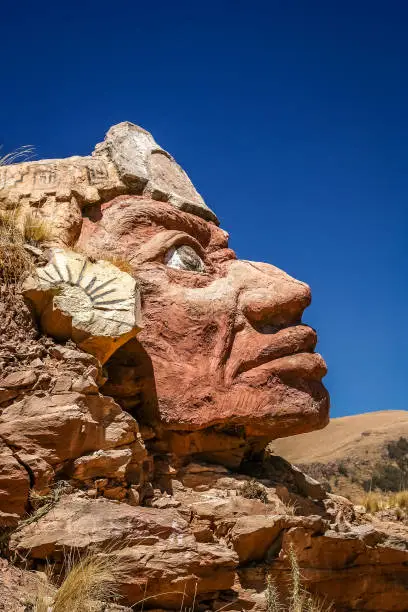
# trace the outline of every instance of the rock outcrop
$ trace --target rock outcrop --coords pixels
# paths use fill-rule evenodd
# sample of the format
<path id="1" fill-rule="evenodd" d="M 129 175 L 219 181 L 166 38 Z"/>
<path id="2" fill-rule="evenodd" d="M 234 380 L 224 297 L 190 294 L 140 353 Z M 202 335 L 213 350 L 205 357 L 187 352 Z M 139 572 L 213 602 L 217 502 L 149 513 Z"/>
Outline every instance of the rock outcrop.
<path id="1" fill-rule="evenodd" d="M 310 300 L 310 288 L 272 265 L 238 260 L 216 218 L 176 162 L 143 129 L 126 122 L 112 128 L 91 156 L 17 164 L 0 170 L 0 212 L 12 212 L 17 225 L 32 212 L 52 225 L 40 244 L 25 244 L 22 233 L 17 242 L 27 264 L 25 276 L 0 286 L 0 337 L 0 521 L 2 554 L 22 567 L 0 566 L 11 586 L 18 580 L 29 595 L 33 570 L 41 572 L 49 565 L 59 577 L 71 552 L 80 555 L 90 552 L 126 570 L 117 580 L 120 603 L 92 602 L 93 610 L 117 610 L 140 603 L 146 609 L 265 612 L 267 578 L 274 577 L 285 599 L 292 556 L 296 555 L 309 592 L 333 600 L 336 611 L 361 610 L 386 612 L 407 610 L 408 536 L 405 519 L 397 525 L 368 517 L 343 498 L 328 494 L 318 482 L 265 449 L 272 439 L 323 428 L 328 422 L 329 397 L 322 383 L 327 367 L 315 350 L 317 333 L 301 321 Z M 22 598 L 1 587 L 10 612 L 23 612 Z M 5 251 L 10 234 L 0 234 L 0 254 Z"/>

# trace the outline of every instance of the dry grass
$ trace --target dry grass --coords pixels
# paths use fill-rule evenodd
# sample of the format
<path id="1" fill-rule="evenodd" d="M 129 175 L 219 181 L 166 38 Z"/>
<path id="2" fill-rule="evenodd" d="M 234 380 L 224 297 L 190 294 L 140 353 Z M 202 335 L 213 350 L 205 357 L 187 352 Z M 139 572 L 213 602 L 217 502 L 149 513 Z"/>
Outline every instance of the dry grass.
<path id="1" fill-rule="evenodd" d="M 93 262 L 100 260 L 108 262 L 115 266 L 122 271 L 131 275 L 133 274 L 133 269 L 131 264 L 127 260 L 122 257 L 113 254 L 108 252 L 102 252 L 95 250 L 89 251 L 91 252 L 86 252 L 81 248 L 75 245 L 68 247 L 73 251 L 79 254 L 89 258 Z"/>
<path id="2" fill-rule="evenodd" d="M 15 151 L 0 157 L 0 166 L 8 165 L 16 163 L 30 161 L 33 157 L 35 150 L 33 146 L 29 145 L 25 145 L 15 150 Z"/>
<path id="3" fill-rule="evenodd" d="M 331 612 L 334 607 L 323 600 L 307 592 L 302 584 L 300 568 L 292 545 L 289 552 L 291 571 L 291 580 L 288 605 L 283 605 L 277 585 L 269 576 L 267 580 L 266 596 L 267 612 Z"/>
<path id="4" fill-rule="evenodd" d="M 284 502 L 281 500 L 285 508 L 285 513 L 288 515 L 292 516 L 296 516 L 297 515 L 298 505 L 295 500 L 294 502 L 289 500 Z"/>
<path id="5" fill-rule="evenodd" d="M 404 490 L 396 493 L 387 494 L 376 492 L 369 492 L 362 501 L 362 504 L 365 508 L 366 512 L 373 513 L 384 510 L 393 509 L 399 509 L 404 511 L 408 511 L 408 490 Z"/>
<path id="6" fill-rule="evenodd" d="M 30 272 L 33 268 L 32 260 L 24 245 L 27 244 L 34 245 L 38 245 L 50 239 L 52 234 L 50 225 L 39 213 L 35 213 L 30 211 L 23 213 L 17 208 L 0 211 L 0 281 L 6 285 L 15 285 L 19 284 L 27 272 Z"/>
<path id="7" fill-rule="evenodd" d="M 62 580 L 55 580 L 50 576 L 49 580 L 54 589 L 39 582 L 38 592 L 34 604 L 34 612 L 76 612 L 87 612 L 93 609 L 95 601 L 105 603 L 115 600 L 118 596 L 118 584 L 129 572 L 128 560 L 122 560 L 118 557 L 113 558 L 111 554 L 99 554 L 90 552 L 82 557 L 74 553 L 67 554 L 64 559 L 65 574 Z"/>
<path id="8" fill-rule="evenodd" d="M 36 245 L 48 240 L 51 236 L 51 227 L 38 211 L 22 211 L 18 205 L 12 208 L 0 211 L 0 282 L 8 286 L 18 285 L 26 273 L 32 269 L 32 262 L 30 256 L 24 247 L 26 243 Z M 19 162 L 27 161 L 32 157 L 34 150 L 32 146 L 24 146 L 13 152 L 0 157 L 0 167 Z"/>
<path id="9" fill-rule="evenodd" d="M 101 258 L 105 261 L 107 261 L 122 271 L 127 273 L 132 276 L 133 269 L 130 263 L 124 259 L 121 258 L 117 256 L 112 256 L 108 254 L 104 254 Z"/>

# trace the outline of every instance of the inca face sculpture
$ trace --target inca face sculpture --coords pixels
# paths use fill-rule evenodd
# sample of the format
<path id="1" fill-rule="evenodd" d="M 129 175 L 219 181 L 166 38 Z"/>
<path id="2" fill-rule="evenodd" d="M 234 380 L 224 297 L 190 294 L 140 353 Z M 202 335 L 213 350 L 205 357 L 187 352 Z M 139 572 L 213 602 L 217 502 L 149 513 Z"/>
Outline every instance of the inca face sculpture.
<path id="1" fill-rule="evenodd" d="M 21 183 L 16 182 L 9 188 L 8 199 L 19 199 L 22 206 L 31 206 L 36 198 L 42 198 L 43 214 L 54 219 L 57 244 L 75 248 L 95 258 L 123 262 L 136 281 L 140 291 L 142 331 L 125 345 L 106 364 L 110 377 L 105 392 L 125 399 L 136 417 L 157 428 L 157 447 L 183 455 L 200 454 L 220 461 L 227 450 L 231 461 L 231 448 L 236 448 L 236 463 L 248 452 L 275 438 L 315 429 L 325 425 L 328 417 L 328 395 L 321 382 L 327 370 L 322 357 L 314 352 L 317 338 L 314 330 L 301 322 L 303 312 L 310 302 L 310 288 L 269 264 L 238 260 L 228 245 L 228 234 L 218 227 L 216 216 L 206 206 L 181 168 L 154 141 L 150 134 L 127 122 L 111 129 L 104 144 L 97 146 L 93 157 L 39 163 L 42 172 L 32 164 L 23 165 Z M 52 188 L 35 190 L 36 181 L 45 179 L 48 164 Z M 135 380 L 144 376 L 151 379 L 148 388 Z M 25 176 L 31 176 L 30 188 L 24 188 Z M 138 392 L 143 396 L 132 403 Z"/>

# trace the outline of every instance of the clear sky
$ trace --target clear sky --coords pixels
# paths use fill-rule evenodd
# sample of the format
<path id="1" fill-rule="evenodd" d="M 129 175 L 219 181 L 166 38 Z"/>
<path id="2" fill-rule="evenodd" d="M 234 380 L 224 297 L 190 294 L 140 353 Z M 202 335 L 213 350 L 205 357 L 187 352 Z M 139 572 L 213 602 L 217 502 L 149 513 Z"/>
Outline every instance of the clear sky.
<path id="1" fill-rule="evenodd" d="M 312 286 L 313 302 L 304 319 L 319 331 L 319 349 L 330 367 L 326 381 L 332 397 L 332 416 L 384 409 L 407 409 L 408 291 L 408 68 L 408 3 L 404 0 L 267 0 L 169 1 L 105 0 L 58 2 L 4 2 L 0 16 L 2 45 L 0 115 L 0 142 L 5 153 L 23 144 L 34 144 L 39 158 L 88 154 L 110 125 L 127 119 L 143 126 L 181 163 L 231 236 L 231 245 L 242 258 L 272 262 Z"/>

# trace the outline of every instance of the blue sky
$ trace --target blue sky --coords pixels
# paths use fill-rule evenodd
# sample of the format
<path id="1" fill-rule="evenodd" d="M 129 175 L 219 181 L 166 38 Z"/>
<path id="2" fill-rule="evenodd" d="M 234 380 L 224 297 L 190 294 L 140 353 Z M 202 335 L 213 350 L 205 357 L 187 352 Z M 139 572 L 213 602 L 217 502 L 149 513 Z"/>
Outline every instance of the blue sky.
<path id="1" fill-rule="evenodd" d="M 197 2 L 80 1 L 32 3 L 24 0 L 2 6 L 2 92 L 0 98 L 0 141 L 5 152 L 24 144 L 34 144 L 39 158 L 89 153 L 110 125 L 127 119 L 143 126 L 181 163 L 231 236 L 231 245 L 242 258 L 271 262 L 312 285 L 313 303 L 304 318 L 319 331 L 319 348 L 330 366 L 326 382 L 332 397 L 332 417 L 373 410 L 407 409 L 408 281 L 407 211 L 408 203 L 408 4 L 403 0 L 378 1 L 354 0 L 215 1 Z"/>

